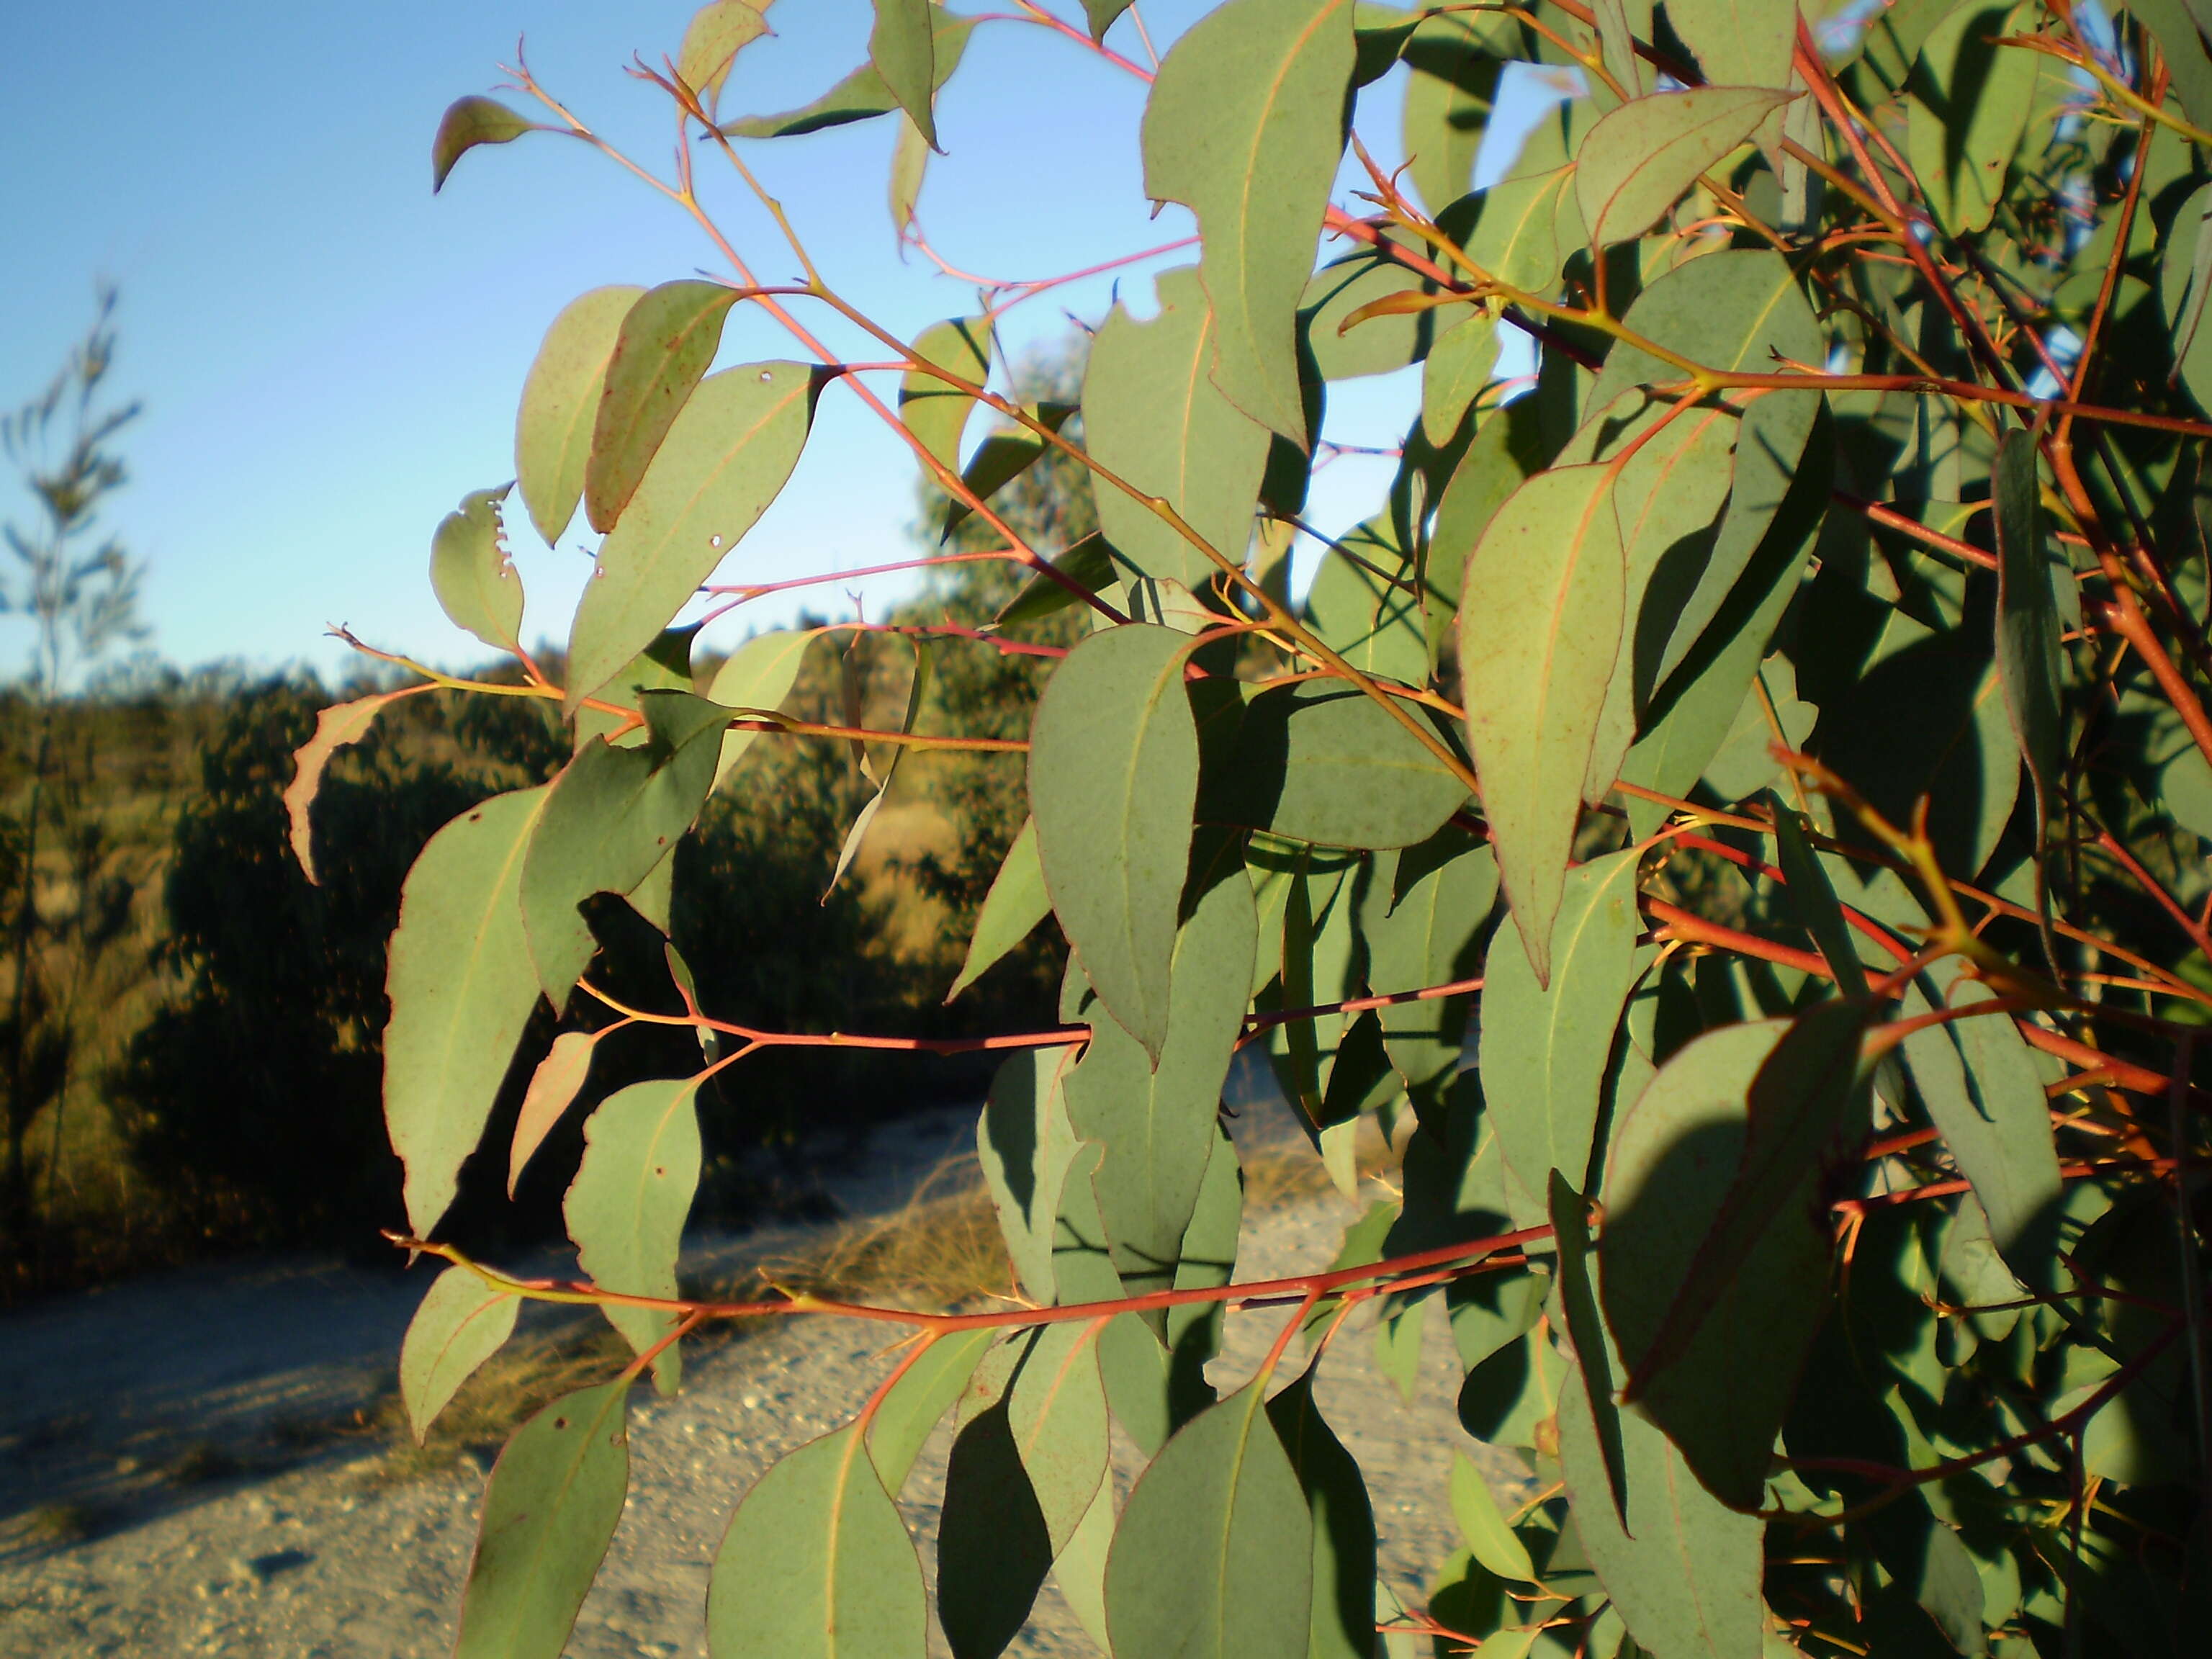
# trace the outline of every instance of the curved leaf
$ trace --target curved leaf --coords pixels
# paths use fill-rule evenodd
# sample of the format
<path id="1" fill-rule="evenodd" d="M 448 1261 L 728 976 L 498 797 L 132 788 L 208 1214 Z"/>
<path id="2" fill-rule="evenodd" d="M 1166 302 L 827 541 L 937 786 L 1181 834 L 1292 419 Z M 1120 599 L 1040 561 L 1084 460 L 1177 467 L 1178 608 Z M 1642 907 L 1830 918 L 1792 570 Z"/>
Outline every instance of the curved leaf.
<path id="1" fill-rule="evenodd" d="M 1788 93 L 1758 87 L 1711 86 L 1632 98 L 1602 116 L 1591 129 L 1577 155 L 1576 185 L 1581 213 L 1593 246 L 1632 240 L 1650 230 L 1699 177 L 1744 142 L 1790 98 Z"/>
<path id="2" fill-rule="evenodd" d="M 476 1147 L 524 1026 L 538 997 L 520 899 L 524 859 L 550 792 L 542 787 L 495 797 L 456 818 L 434 836 L 408 873 L 390 949 L 386 989 L 392 1013 L 384 1032 L 384 1104 L 390 1141 L 404 1165 L 408 1224 L 417 1237 L 428 1237 L 453 1199 L 461 1164 Z"/>
<path id="3" fill-rule="evenodd" d="M 939 149 L 933 115 L 933 96 L 936 86 L 932 0 L 872 0 L 875 16 L 869 43 L 870 63 L 931 148 Z"/>
<path id="4" fill-rule="evenodd" d="M 517 417 L 515 451 L 517 481 L 532 521 L 550 546 L 568 529 L 582 492 L 607 371 L 625 319 L 646 290 L 632 285 L 614 285 L 592 289 L 566 306 L 548 329 L 525 383 Z M 721 0 L 722 3 L 742 4 L 742 0 Z"/>
<path id="5" fill-rule="evenodd" d="M 601 545 L 595 577 L 587 586 L 572 629 L 565 708 L 571 713 L 654 639 L 774 500 L 796 465 L 811 427 L 816 380 L 805 364 L 762 362 L 711 375 L 691 394 L 615 528 Z"/>
<path id="6" fill-rule="evenodd" d="M 1363 693 L 1326 683 L 1298 684 L 1264 690 L 1246 708 L 1231 766 L 1210 779 L 1198 811 L 1203 821 L 1251 828 L 1319 845 L 1367 848 L 1412 846 L 1427 839 L 1468 800 L 1465 785 L 1389 714 Z"/>
<path id="7" fill-rule="evenodd" d="M 945 999 L 948 1003 L 1024 939 L 1050 913 L 1038 852 L 1034 819 L 1025 819 L 981 905 L 963 967 Z"/>
<path id="8" fill-rule="evenodd" d="M 662 283 L 640 297 L 625 313 L 606 366 L 585 471 L 583 498 L 591 527 L 604 533 L 613 530 L 717 351 L 726 316 L 738 298 L 736 289 L 697 279 Z"/>
<path id="9" fill-rule="evenodd" d="M 1319 639 L 1353 666 L 1366 674 L 1425 688 L 1430 668 L 1423 589 L 1417 563 L 1400 545 L 1389 514 L 1382 514 L 1349 532 L 1324 553 L 1307 596 L 1305 621 Z"/>
<path id="10" fill-rule="evenodd" d="M 741 118 L 723 124 L 718 131 L 730 137 L 767 138 L 797 136 L 890 113 L 902 107 L 872 62 L 849 74 L 823 94 L 805 106 L 775 115 Z M 957 66 L 977 19 L 953 15 L 942 7 L 930 8 L 933 88 L 940 90 Z"/>
<path id="11" fill-rule="evenodd" d="M 696 1189 L 702 1157 L 696 1102 L 697 1079 L 635 1082 L 605 1099 L 584 1122 L 586 1152 L 563 1204 L 563 1218 L 584 1271 L 603 1289 L 628 1295 L 672 1299 L 678 1294 L 676 1270 L 683 1232 Z M 676 1314 L 605 1302 L 601 1310 L 641 1355 L 677 1328 Z M 654 1360 L 655 1380 L 662 1394 L 674 1393 L 680 1373 L 679 1348 L 672 1344 Z"/>
<path id="12" fill-rule="evenodd" d="M 1157 1060 L 1166 1041 L 1170 1009 L 1167 985 L 1190 841 L 1198 776 L 1198 732 L 1182 682 L 1190 636 L 1159 626 L 1131 624 L 1094 634 L 1075 647 L 1047 682 L 1033 720 L 1028 781 L 1041 865 L 1055 912 L 1095 990 L 1116 1020 Z"/>
<path id="13" fill-rule="evenodd" d="M 2027 126 L 2039 79 L 2039 58 L 2027 51 L 1998 46 L 1997 40 L 2033 31 L 2038 14 L 2033 9 L 1965 0 L 1938 22 L 1923 43 L 1910 82 L 1906 155 L 1941 227 L 1954 234 L 1987 228 L 2004 191 L 2007 169 Z"/>
<path id="14" fill-rule="evenodd" d="M 2005 705 L 2034 785 L 2039 842 L 2053 814 L 2067 763 L 2062 693 L 2061 625 L 2041 521 L 2035 441 L 2028 433 L 2014 428 L 2001 440 L 1991 479 L 1999 564 L 1996 660 Z"/>
<path id="15" fill-rule="evenodd" d="M 1064 1185 L 1078 1159 L 1078 1142 L 1068 1121 L 1062 1090 L 1078 1053 L 1073 1046 L 1030 1048 L 1007 1057 L 995 1073 L 978 1125 L 978 1155 L 1006 1248 L 1023 1286 L 1032 1300 L 1044 1306 L 1059 1300 L 1054 1255 Z"/>
<path id="16" fill-rule="evenodd" d="M 1147 101 L 1142 132 L 1146 193 L 1153 199 L 1181 201 L 1196 214 L 1203 239 L 1201 274 L 1218 330 L 1211 376 L 1226 398 L 1253 418 L 1304 448 L 1310 438 L 1296 353 L 1295 321 L 1344 141 L 1343 106 L 1355 59 L 1352 0 L 1229 0 L 1186 31 L 1163 62 Z"/>
<path id="17" fill-rule="evenodd" d="M 1359 1465 L 1323 1419 L 1314 1399 L 1316 1364 L 1267 1402 L 1267 1412 L 1307 1499 L 1313 1526 L 1313 1571 L 1309 1659 L 1372 1659 L 1376 1650 L 1376 1535 L 1372 1510 Z"/>
<path id="18" fill-rule="evenodd" d="M 1468 559 L 1461 620 L 1461 644 L 1470 740 L 1504 887 L 1524 950 L 1540 987 L 1550 979 L 1550 934 L 1623 625 L 1625 556 L 1607 466 L 1559 467 L 1529 478 L 1498 509 Z"/>
<path id="19" fill-rule="evenodd" d="M 454 1659 L 559 1659 L 625 1504 L 629 1471 L 625 1412 L 629 1385 L 625 1381 L 569 1393 L 543 1407 L 510 1438 L 493 1469 L 484 1497 L 483 1518 L 464 1593 Z"/>
<path id="20" fill-rule="evenodd" d="M 1494 853 L 1463 831 L 1451 829 L 1399 858 L 1391 890 L 1375 892 L 1360 918 L 1360 930 L 1369 952 L 1368 981 L 1377 993 L 1388 994 L 1438 986 L 1462 978 L 1469 971 L 1475 936 L 1494 905 L 1498 884 Z M 1389 1005 L 1377 1011 L 1389 1056 L 1410 1089 L 1448 1081 L 1462 1056 L 1467 998 L 1452 996 Z"/>
<path id="21" fill-rule="evenodd" d="M 807 649 L 819 635 L 812 630 L 774 630 L 748 640 L 720 666 L 706 693 L 710 701 L 726 708 L 766 713 L 779 710 L 796 682 Z M 733 729 L 723 732 L 712 787 L 718 787 L 763 732 Z"/>
<path id="22" fill-rule="evenodd" d="M 896 1498 L 931 1431 L 966 1389 L 975 1367 L 1000 1334 L 987 1328 L 954 1332 L 933 1339 L 881 1400 L 868 1428 L 867 1449 L 887 1491 Z"/>
<path id="23" fill-rule="evenodd" d="M 949 471 L 958 472 L 962 436 L 975 401 L 975 396 L 922 369 L 910 368 L 902 377 L 898 403 L 900 418 L 932 457 Z M 915 356 L 972 385 L 981 386 L 988 377 L 995 334 L 989 319 L 985 317 L 955 318 L 933 325 L 916 337 L 912 347 Z"/>
<path id="24" fill-rule="evenodd" d="M 462 1383 L 512 1335 L 521 1299 L 488 1283 L 471 1269 L 453 1265 L 434 1280 L 410 1322 L 403 1341 L 399 1364 L 399 1385 L 410 1425 L 418 1444 Z"/>
<path id="25" fill-rule="evenodd" d="M 962 472 L 963 485 L 985 501 L 1036 463 L 1048 447 L 1045 440 L 1026 428 L 1013 427 L 992 434 L 980 445 Z M 1047 401 L 1028 405 L 1026 412 L 1056 434 L 1076 411 L 1076 405 L 1062 402 Z M 947 501 L 940 541 L 971 514 L 966 502 L 956 498 Z"/>
<path id="26" fill-rule="evenodd" d="M 1472 315 L 1453 323 L 1440 334 L 1430 349 L 1424 367 L 1421 428 L 1431 444 L 1447 445 L 1461 427 L 1475 399 L 1493 378 L 1500 348 L 1498 319 L 1480 308 Z"/>
<path id="27" fill-rule="evenodd" d="M 518 1115 L 510 1151 L 507 1194 L 512 1200 L 523 1169 L 550 1132 L 575 1099 L 587 1078 L 599 1034 L 595 1031 L 568 1031 L 556 1036 L 549 1052 L 532 1073 Z"/>
<path id="28" fill-rule="evenodd" d="M 360 742 L 368 734 L 378 714 L 389 704 L 428 687 L 415 685 L 325 707 L 318 712 L 315 732 L 294 755 L 295 774 L 281 797 L 287 813 L 289 846 L 311 885 L 320 882 L 313 860 L 312 807 L 324 775 L 337 750 Z"/>
<path id="29" fill-rule="evenodd" d="M 708 1650 L 714 1659 L 865 1659 L 921 1654 L 925 1650 L 928 1606 L 921 1567 L 912 1540 L 854 1425 L 847 1425 L 784 1456 L 753 1486 L 735 1511 L 714 1562 L 708 1601 Z"/>
<path id="30" fill-rule="evenodd" d="M 1140 323 L 1116 306 L 1091 342 L 1082 398 L 1085 451 L 1097 463 L 1141 491 L 1164 499 L 1205 540 L 1234 563 L 1243 561 L 1269 447 L 1268 432 L 1226 398 L 1209 375 L 1216 326 L 1196 270 L 1181 267 L 1157 278 L 1158 315 Z M 1124 561 L 1144 574 L 1176 580 L 1195 590 L 1212 580 L 1218 568 L 1176 530 L 1115 486 L 1100 480 L 1092 485 L 1102 533 Z"/>
<path id="31" fill-rule="evenodd" d="M 1304 1492 L 1264 1407 L 1264 1376 L 1196 1417 L 1169 1442 L 1136 1484 L 1125 1507 L 1106 1567 L 1106 1613 L 1114 1652 L 1127 1655 L 1175 1655 L 1185 1659 L 1279 1659 L 1310 1650 L 1313 1526 Z"/>
<path id="32" fill-rule="evenodd" d="M 769 0 L 711 0 L 695 14 L 686 30 L 677 57 L 677 72 L 683 82 L 703 98 L 717 97 L 739 52 L 770 31 L 764 15 Z"/>
<path id="33" fill-rule="evenodd" d="M 1416 191 L 1434 216 L 1461 198 L 1469 189 L 1474 164 L 1486 132 L 1504 62 L 1515 55 L 1504 19 L 1485 14 L 1448 13 L 1422 17 L 1401 51 L 1408 69 L 1401 118 L 1402 150 L 1411 160 L 1408 170 Z"/>
<path id="34" fill-rule="evenodd" d="M 431 561 L 432 587 L 448 618 L 494 649 L 507 652 L 518 650 L 524 603 L 523 586 L 508 557 L 500 505 L 514 485 L 510 484 L 465 495 L 459 509 L 443 519 L 434 535 Z"/>
<path id="35" fill-rule="evenodd" d="M 538 126 L 494 100 L 476 94 L 459 99 L 444 111 L 433 143 L 434 194 L 440 191 L 461 155 L 477 145 L 508 143 Z"/>

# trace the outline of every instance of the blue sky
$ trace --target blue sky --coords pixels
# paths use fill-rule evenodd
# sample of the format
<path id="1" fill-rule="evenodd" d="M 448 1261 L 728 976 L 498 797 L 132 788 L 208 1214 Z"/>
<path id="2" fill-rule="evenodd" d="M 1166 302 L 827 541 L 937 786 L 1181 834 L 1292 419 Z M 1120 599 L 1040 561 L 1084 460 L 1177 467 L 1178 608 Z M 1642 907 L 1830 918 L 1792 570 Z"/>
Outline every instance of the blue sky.
<path id="1" fill-rule="evenodd" d="M 441 197 L 429 192 L 428 142 L 442 108 L 460 94 L 494 90 L 520 35 L 538 79 L 642 164 L 667 172 L 673 131 L 660 94 L 622 73 L 631 52 L 673 53 L 693 0 L 386 0 L 369 7 L 319 1 L 11 0 L 0 23 L 0 178 L 7 181 L 9 234 L 0 245 L 0 401 L 11 407 L 40 386 L 89 317 L 95 278 L 121 286 L 119 390 L 147 405 L 125 446 L 134 477 L 106 521 L 149 565 L 144 606 L 159 653 L 186 666 L 217 659 L 340 668 L 347 653 L 323 632 L 340 622 L 384 647 L 453 663 L 480 653 L 439 614 L 426 580 L 429 533 L 462 494 L 510 477 L 514 403 L 544 328 L 566 301 L 594 285 L 721 273 L 713 248 L 675 208 L 580 143 L 547 135 L 465 156 Z M 920 212 L 934 246 L 963 269 L 1004 278 L 1052 275 L 1188 234 L 1180 208 L 1149 222 L 1136 143 L 1142 83 L 1033 27 L 981 28 L 939 106 L 945 155 L 933 161 Z M 973 307 L 973 289 L 896 252 L 884 198 L 892 127 L 884 121 L 745 148 L 834 285 L 902 336 Z M 725 565 L 723 579 L 773 580 L 910 556 L 915 468 L 902 447 L 848 394 L 830 393 L 792 485 Z M 744 53 L 722 99 L 726 114 L 804 103 L 865 58 L 866 0 L 780 0 L 769 14 L 777 34 Z M 517 513 L 510 539 L 530 593 L 529 632 L 559 639 L 590 564 L 578 532 L 549 550 Z M 1328 435 L 1352 442 L 1395 442 L 1419 391 L 1397 375 L 1333 389 Z M 1113 290 L 1105 277 L 1063 289 L 1012 313 L 1002 336 L 1016 353 L 1103 315 Z M 702 167 L 703 192 L 740 248 L 772 282 L 793 265 L 726 168 Z M 1341 460 L 1322 475 L 1314 515 L 1332 528 L 1363 517 L 1383 487 L 1382 463 Z M 772 323 L 732 319 L 720 362 L 795 355 Z M 1362 133 L 1395 147 L 1397 76 L 1362 97 Z M 1146 0 L 1144 16 L 1160 50 L 1206 7 L 1197 0 Z M 0 675 L 18 672 L 27 631 L 0 616 Z M 751 606 L 735 631 L 785 619 L 802 599 Z M 865 586 L 873 610 L 911 587 L 883 578 Z M 1149 280 L 1120 279 L 1133 309 L 1151 309 Z M 808 596 L 818 608 L 848 610 L 842 585 Z M 25 502 L 0 484 L 0 513 L 21 520 Z M 1144 58 L 1126 20 L 1109 43 Z"/>

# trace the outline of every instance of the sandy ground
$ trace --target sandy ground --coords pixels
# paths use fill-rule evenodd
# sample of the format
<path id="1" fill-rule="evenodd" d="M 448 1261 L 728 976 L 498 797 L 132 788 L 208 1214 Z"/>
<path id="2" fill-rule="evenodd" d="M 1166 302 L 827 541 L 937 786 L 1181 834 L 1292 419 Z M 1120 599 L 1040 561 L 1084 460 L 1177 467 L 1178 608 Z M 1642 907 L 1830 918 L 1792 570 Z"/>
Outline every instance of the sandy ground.
<path id="1" fill-rule="evenodd" d="M 394 1484 L 384 1474 L 383 1442 L 331 1432 L 391 1386 L 398 1341 L 426 1281 L 295 1261 L 167 1275 L 0 1320 L 0 1520 L 15 1540 L 0 1548 L 0 1655 L 429 1656 L 449 1651 L 489 1459 Z M 801 1322 L 703 1354 L 674 1401 L 640 1395 L 631 1417 L 632 1480 L 626 1512 L 567 1651 L 583 1659 L 704 1654 L 703 1598 L 712 1556 L 734 1503 L 776 1456 L 847 1420 L 887 1367 L 879 1333 L 822 1319 Z M 1319 1386 L 1323 1410 L 1364 1467 L 1376 1507 L 1385 1579 L 1410 1600 L 1456 1540 L 1445 1499 L 1453 1448 L 1479 1454 L 1452 1412 L 1458 1373 L 1441 1320 L 1431 1320 L 1419 1392 L 1409 1407 L 1376 1370 L 1365 1331 L 1349 1328 L 1332 1349 Z M 1354 1210 L 1333 1193 L 1248 1214 L 1238 1277 L 1261 1279 L 1328 1264 Z M 848 1214 L 892 1206 L 969 1125 L 940 1114 L 889 1131 L 837 1193 Z M 908 1482 L 902 1504 L 929 1568 L 950 1431 L 942 1425 Z M 1049 1584 L 1012 1652 L 1054 1656 L 1094 1651 Z M 1234 1316 L 1216 1380 L 1234 1384 L 1261 1358 L 1282 1313 Z M 686 1261 L 710 1268 L 763 1248 L 759 1237 L 703 1242 Z M 62 1543 L 30 1537 L 33 1523 L 67 1512 L 92 1535 Z"/>

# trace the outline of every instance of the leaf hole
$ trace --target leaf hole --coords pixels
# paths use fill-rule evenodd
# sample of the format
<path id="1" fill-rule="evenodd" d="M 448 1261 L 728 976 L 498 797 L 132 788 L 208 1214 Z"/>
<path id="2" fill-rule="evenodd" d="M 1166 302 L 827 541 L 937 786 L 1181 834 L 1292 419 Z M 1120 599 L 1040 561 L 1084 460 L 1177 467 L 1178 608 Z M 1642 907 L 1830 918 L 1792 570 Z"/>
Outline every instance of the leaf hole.
<path id="1" fill-rule="evenodd" d="M 723 538 L 719 533 L 708 535 L 708 543 L 710 549 L 720 549 L 723 544 Z"/>
<path id="2" fill-rule="evenodd" d="M 564 1430 L 568 1426 L 568 1420 L 564 1417 L 560 1417 L 556 1419 L 554 1426 L 556 1431 Z"/>
<path id="3" fill-rule="evenodd" d="M 762 383 L 766 384 L 772 382 L 774 376 L 773 371 L 764 369 L 760 373 L 759 379 Z"/>

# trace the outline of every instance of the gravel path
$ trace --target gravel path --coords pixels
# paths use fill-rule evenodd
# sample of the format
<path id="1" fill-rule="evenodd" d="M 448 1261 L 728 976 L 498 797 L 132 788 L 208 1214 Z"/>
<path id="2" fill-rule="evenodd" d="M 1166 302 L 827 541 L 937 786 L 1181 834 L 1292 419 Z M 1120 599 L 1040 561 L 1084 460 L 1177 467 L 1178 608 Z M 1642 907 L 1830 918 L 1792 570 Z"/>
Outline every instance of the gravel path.
<path id="1" fill-rule="evenodd" d="M 259 1474 L 218 1463 L 198 1486 L 152 1481 L 125 1443 L 167 1443 L 282 1413 L 332 1413 L 388 1382 L 398 1340 L 421 1284 L 324 1269 L 173 1276 L 0 1322 L 0 1514 L 22 1517 L 59 1501 L 126 1504 L 91 1539 L 0 1550 L 0 1655 L 206 1654 L 392 1659 L 447 1652 L 485 1480 L 482 1460 L 395 1485 L 358 1440 L 282 1473 Z M 632 1480 L 627 1511 L 568 1649 L 578 1659 L 704 1655 L 703 1596 L 713 1553 L 735 1501 L 775 1457 L 847 1420 L 888 1366 L 878 1333 L 836 1321 L 808 1319 L 705 1353 L 672 1401 L 641 1395 L 631 1415 Z M 1365 1331 L 1348 1328 L 1334 1346 L 1319 1388 L 1322 1409 L 1365 1468 L 1376 1507 L 1385 1579 L 1408 1598 L 1455 1540 L 1444 1497 L 1452 1448 L 1478 1450 L 1458 1430 L 1452 1407 L 1458 1374 L 1441 1320 L 1431 1320 L 1417 1398 L 1408 1407 L 1376 1370 Z M 1285 1202 L 1247 1217 L 1239 1277 L 1264 1278 L 1328 1264 L 1354 1211 L 1334 1194 Z M 942 1496 L 948 1430 L 942 1425 L 911 1476 L 902 1503 L 927 1557 Z M 1049 1584 L 1014 1652 L 1048 1656 L 1094 1651 Z M 1217 1377 L 1231 1382 L 1249 1373 L 1283 1314 L 1234 1316 Z M 951 1133 L 939 1122 L 909 1131 L 915 1157 Z"/>

